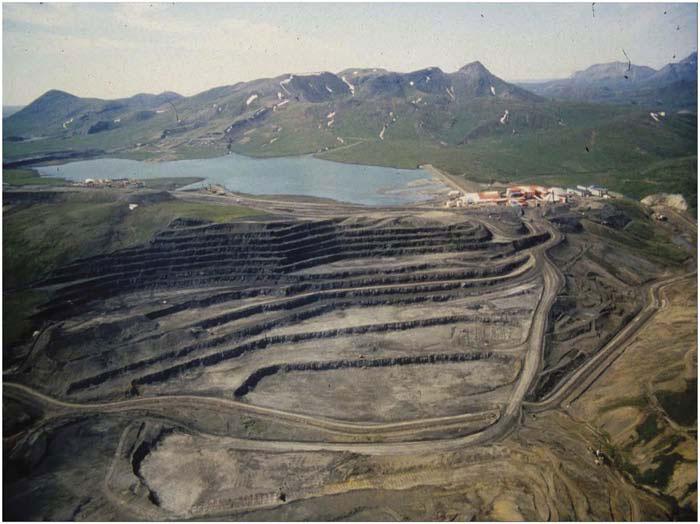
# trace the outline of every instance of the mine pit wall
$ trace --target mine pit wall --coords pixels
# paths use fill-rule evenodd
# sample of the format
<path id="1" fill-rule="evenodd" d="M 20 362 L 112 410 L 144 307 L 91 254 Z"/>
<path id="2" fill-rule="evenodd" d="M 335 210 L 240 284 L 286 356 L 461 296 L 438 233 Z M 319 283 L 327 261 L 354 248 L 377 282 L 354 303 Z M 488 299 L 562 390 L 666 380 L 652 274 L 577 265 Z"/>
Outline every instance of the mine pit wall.
<path id="1" fill-rule="evenodd" d="M 52 358 L 57 362 L 66 364 L 71 357 L 65 356 L 75 353 L 79 354 L 82 348 L 87 355 L 97 353 L 100 349 L 114 347 L 125 343 L 132 342 L 134 338 L 141 337 L 146 333 L 152 332 L 154 335 L 157 331 L 157 324 L 143 315 L 136 315 L 116 320 L 95 323 L 86 328 L 75 331 L 65 330 L 62 324 L 54 324 L 53 332 L 50 341 L 52 348 Z"/>
<path id="2" fill-rule="evenodd" d="M 115 252 L 108 257 L 95 257 L 58 270 L 43 282 L 43 286 L 59 286 L 56 297 L 40 315 L 46 318 L 60 315 L 68 302 L 71 306 L 70 311 L 75 312 L 92 300 L 138 290 L 179 288 L 210 285 L 225 282 L 246 286 L 258 282 L 277 283 L 296 279 L 290 273 L 306 268 L 352 258 L 381 257 L 394 257 L 441 252 L 445 253 L 478 250 L 494 251 L 504 257 L 546 241 L 549 234 L 532 235 L 504 243 L 489 243 L 490 233 L 484 228 L 471 228 L 481 235 L 477 240 L 460 232 L 422 233 L 404 227 L 400 232 L 407 237 L 396 239 L 397 230 L 387 232 L 365 228 L 356 235 L 347 236 L 337 227 L 329 244 L 320 243 L 315 239 L 307 239 L 303 248 L 284 250 L 283 245 L 271 241 L 269 233 L 250 242 L 237 233 L 224 237 L 225 244 L 206 242 L 195 250 L 188 250 L 187 246 L 159 248 L 157 236 L 153 247 L 140 250 L 134 249 Z M 202 243 L 197 237 L 191 235 L 182 240 Z M 304 278 L 297 275 L 296 280 Z"/>
<path id="3" fill-rule="evenodd" d="M 105 256 L 94 257 L 76 262 L 56 272 L 54 277 L 68 277 L 68 281 L 76 276 L 97 275 L 103 272 L 112 273 L 109 267 L 102 268 L 103 264 L 117 263 L 121 254 L 127 255 L 127 260 L 135 263 L 147 261 L 152 262 L 155 255 L 162 253 L 169 257 L 170 252 L 181 253 L 187 249 L 197 249 L 210 252 L 217 247 L 231 255 L 241 251 L 248 259 L 251 251 L 255 253 L 283 253 L 295 250 L 314 250 L 326 240 L 342 239 L 344 243 L 352 234 L 332 223 L 326 221 L 302 224 L 293 228 L 294 233 L 285 235 L 275 235 L 270 224 L 256 223 L 216 224 L 195 228 L 167 230 L 155 236 L 149 247 L 135 248 L 121 251 Z M 425 228 L 421 230 L 416 228 L 385 231 L 362 228 L 353 235 L 358 238 L 373 238 L 385 241 L 387 236 L 404 234 L 414 239 L 427 238 L 437 235 L 446 236 L 445 231 Z M 488 240 L 490 234 L 487 230 L 475 228 L 454 231 L 456 238 L 470 238 L 483 241 Z M 481 235 L 477 236 L 471 233 L 481 230 Z M 322 238 L 318 237 L 319 233 L 326 233 Z M 202 251 L 192 253 L 201 256 Z"/>
<path id="4" fill-rule="evenodd" d="M 256 337 L 281 326 L 297 323 L 347 307 L 373 307 L 386 304 L 413 304 L 451 300 L 486 287 L 506 285 L 512 272 L 520 279 L 532 278 L 531 255 L 516 255 L 548 240 L 549 233 L 531 234 L 513 240 L 494 242 L 488 228 L 470 223 L 447 226 L 399 227 L 362 220 L 349 225 L 338 219 L 307 222 L 246 222 L 171 228 L 156 235 L 149 245 L 121 250 L 106 256 L 92 257 L 59 269 L 44 282 L 59 287 L 56 299 L 41 313 L 46 319 L 78 314 L 91 300 L 142 290 L 200 287 L 228 281 L 241 288 L 148 312 L 145 318 L 151 322 L 186 309 L 263 296 L 282 297 L 277 303 L 255 305 L 215 315 L 190 325 L 199 334 L 184 337 L 185 344 L 162 352 L 166 339 L 160 340 L 157 330 L 129 354 L 138 357 L 126 364 L 85 378 L 95 363 L 65 368 L 75 371 L 73 382 L 67 384 L 67 394 L 73 395 L 114 380 L 106 392 L 136 391 L 139 385 L 156 384 L 193 369 L 211 366 L 258 349 L 316 339 L 395 331 L 464 322 L 505 323 L 508 316 L 479 319 L 473 315 L 452 316 L 334 330 L 275 336 L 244 342 L 246 338 Z M 382 257 L 443 253 L 468 253 L 480 251 L 503 261 L 472 263 L 457 268 L 453 257 L 447 266 L 432 262 L 381 269 L 342 269 L 325 273 L 293 274 L 297 270 L 337 261 L 377 256 Z M 231 322 L 241 322 L 255 315 L 270 315 L 274 312 L 284 313 L 248 326 L 226 326 Z M 212 338 L 205 330 L 221 327 L 225 332 Z M 70 337 L 80 337 L 79 332 L 65 335 L 60 343 L 72 344 Z M 122 384 L 138 371 L 144 374 Z M 118 354 L 109 361 L 120 362 Z M 345 291 L 344 287 L 360 288 Z"/>
<path id="5" fill-rule="evenodd" d="M 637 305 L 634 309 L 628 312 L 609 328 L 602 329 L 599 325 L 604 322 L 599 316 L 586 325 L 567 333 L 565 338 L 559 337 L 554 334 L 546 336 L 545 344 L 546 352 L 552 351 L 551 346 L 563 344 L 586 333 L 599 333 L 595 343 L 598 349 L 602 348 L 641 311 L 641 306 Z M 579 350 L 574 350 L 574 357 L 552 369 L 546 370 L 539 377 L 533 392 L 529 399 L 536 401 L 544 398 L 568 375 L 589 359 L 591 355 Z"/>
<path id="6" fill-rule="evenodd" d="M 249 298 L 265 296 L 287 296 L 286 292 L 281 293 L 277 290 L 272 288 L 259 288 L 251 290 L 228 292 L 213 295 L 210 297 L 188 301 L 161 309 L 155 310 L 146 314 L 146 317 L 153 320 L 175 314 L 193 308 L 202 308 Z M 390 287 L 375 289 L 360 289 L 349 291 L 323 292 L 323 297 L 330 299 L 366 296 L 389 296 L 399 294 L 433 293 L 446 292 L 440 295 L 459 289 L 475 288 L 476 284 L 472 282 L 453 282 L 449 283 L 441 283 L 430 285 L 423 284 L 412 287 Z M 479 287 L 485 287 L 502 285 L 507 281 L 494 279 L 489 281 L 478 282 Z M 529 277 L 525 273 L 522 277 Z"/>
<path id="7" fill-rule="evenodd" d="M 513 357 L 506 355 L 487 352 L 485 353 L 468 353 L 436 354 L 376 359 L 344 360 L 320 362 L 309 362 L 274 365 L 258 369 L 247 378 L 234 392 L 234 396 L 240 398 L 251 392 L 263 378 L 279 373 L 288 373 L 298 371 L 324 371 L 351 368 L 362 368 L 433 364 L 467 362 L 487 359 L 507 363 L 512 361 Z"/>
<path id="8" fill-rule="evenodd" d="M 560 262 L 564 267 L 565 285 L 549 313 L 549 331 L 545 338 L 545 347 L 542 371 L 527 398 L 531 401 L 538 401 L 546 397 L 567 377 L 603 347 L 641 311 L 643 288 L 635 281 L 626 281 L 619 277 L 610 275 L 605 268 L 607 263 L 604 255 L 593 256 L 587 245 L 582 244 L 575 234 L 566 243 L 561 245 Z M 634 261 L 626 262 L 622 260 L 619 265 L 628 271 L 636 269 L 641 277 L 645 274 L 645 269 L 635 267 Z M 572 319 L 585 317 L 590 320 L 572 322 Z M 567 261 L 567 249 L 575 252 Z"/>
<path id="9" fill-rule="evenodd" d="M 190 326 L 207 329 L 260 314 L 276 311 L 289 311 L 320 302 L 328 304 L 303 313 L 297 313 L 277 321 L 277 325 L 285 325 L 325 313 L 333 308 L 358 307 L 368 307 L 389 304 L 414 304 L 429 301 L 439 302 L 449 300 L 457 295 L 436 294 L 429 296 L 388 296 L 384 298 L 363 298 L 354 292 L 339 292 L 337 293 L 315 293 L 289 300 L 250 306 L 196 322 Z M 134 322 L 144 324 L 154 316 L 134 317 L 107 324 L 103 323 L 87 332 L 78 332 L 71 336 L 67 335 L 55 342 L 61 346 L 77 344 L 86 339 L 104 338 L 108 335 L 114 337 L 122 330 L 133 327 Z M 482 268 L 478 270 L 442 273 L 437 276 L 442 280 L 465 280 L 475 278 L 499 277 L 510 273 L 520 268 L 527 262 L 527 258 L 520 258 L 509 263 L 489 268 Z M 257 334 L 274 326 L 258 324 L 259 331 L 238 332 L 242 336 Z M 360 285 L 385 285 L 394 281 L 390 279 L 385 280 L 363 281 Z M 231 340 L 230 339 L 217 339 L 208 344 L 196 346 L 197 348 L 208 347 Z M 429 279 L 431 275 L 425 274 L 415 278 L 419 283 Z M 327 283 L 316 287 L 322 290 L 332 286 Z M 459 289 L 467 289 L 463 282 Z M 162 314 L 160 313 L 154 318 L 160 318 Z M 407 283 L 402 280 L 399 284 Z M 183 309 L 178 307 L 178 311 Z"/>
<path id="10" fill-rule="evenodd" d="M 169 367 L 160 371 L 144 375 L 131 381 L 134 386 L 159 383 L 164 382 L 190 370 L 217 365 L 224 361 L 239 357 L 248 352 L 256 351 L 282 344 L 293 344 L 304 341 L 372 333 L 381 333 L 391 331 L 400 331 L 424 327 L 454 324 L 467 321 L 477 321 L 485 323 L 507 323 L 511 320 L 508 315 L 496 316 L 492 315 L 480 317 L 476 315 L 455 315 L 451 316 L 413 320 L 409 321 L 344 328 L 322 331 L 273 336 L 255 340 L 205 356 L 192 359 L 186 362 Z M 183 348 L 174 355 L 161 355 L 138 362 L 134 362 L 123 367 L 71 383 L 67 391 L 68 395 L 102 384 L 109 380 L 118 378 L 160 362 L 166 361 L 192 352 L 193 348 Z"/>
<path id="11" fill-rule="evenodd" d="M 214 224 L 201 227 L 166 230 L 156 235 L 147 247 L 130 248 L 110 255 L 104 255 L 83 259 L 58 270 L 54 276 L 85 275 L 95 273 L 99 274 L 103 264 L 114 262 L 114 255 L 124 254 L 129 256 L 130 262 L 153 261 L 154 256 L 162 253 L 166 255 L 173 251 L 183 254 L 183 247 L 192 251 L 191 255 L 199 255 L 217 248 L 228 253 L 247 253 L 251 251 L 258 253 L 293 253 L 297 251 L 314 250 L 323 245 L 332 244 L 339 239 L 343 241 L 353 238 L 383 240 L 406 237 L 410 239 L 449 238 L 457 240 L 467 238 L 477 241 L 488 241 L 491 237 L 490 232 L 483 227 L 455 228 L 451 229 L 439 228 L 409 228 L 376 230 L 364 227 L 340 227 L 332 223 L 317 222 L 295 227 L 293 234 L 275 235 L 271 225 L 263 223 Z"/>
<path id="12" fill-rule="evenodd" d="M 387 256 L 399 255 L 413 251 L 419 254 L 425 253 L 425 248 L 435 248 L 439 252 L 479 249 L 483 246 L 475 241 L 454 242 L 450 245 L 445 245 L 447 241 L 434 236 L 427 238 L 415 238 L 397 240 L 394 236 L 391 240 L 374 239 L 360 243 L 334 238 L 330 245 L 322 243 L 286 252 L 268 247 L 265 251 L 238 245 L 232 248 L 213 245 L 196 249 L 177 249 L 172 251 L 173 255 L 158 257 L 147 255 L 130 255 L 121 258 L 118 252 L 113 258 L 101 265 L 86 265 L 78 269 L 69 271 L 63 270 L 46 279 L 42 284 L 49 286 L 89 278 L 95 278 L 106 275 L 125 275 L 131 272 L 166 268 L 171 271 L 186 268 L 205 268 L 209 266 L 229 266 L 235 263 L 242 263 L 252 274 L 259 273 L 264 266 L 269 266 L 274 270 L 286 273 L 318 265 L 320 260 L 324 262 L 342 260 L 349 257 L 358 258 L 365 252 L 369 257 L 387 250 Z M 238 273 L 246 273 L 238 269 Z"/>
<path id="13" fill-rule="evenodd" d="M 142 466 L 147 457 L 153 453 L 164 440 L 169 435 L 180 429 L 166 423 L 157 422 L 158 417 L 150 416 L 146 413 L 140 414 L 134 413 L 132 419 L 137 418 L 123 430 L 115 454 L 104 481 L 104 489 L 110 501 L 118 506 L 127 508 L 127 515 L 136 515 L 145 520 L 163 520 L 169 515 L 161 509 L 158 493 L 149 486 L 148 481 L 143 474 Z"/>
<path id="14" fill-rule="evenodd" d="M 270 329 L 301 320 L 329 311 L 326 307 L 322 306 L 299 314 L 295 313 L 285 320 L 272 322 L 212 339 L 196 342 L 187 346 L 142 360 L 133 362 L 122 368 L 103 373 L 97 377 L 84 380 L 72 386 L 71 391 L 90 385 L 95 385 L 107 380 L 161 363 L 182 358 L 194 352 L 231 342 L 260 333 L 265 329 Z M 353 296 L 348 306 L 364 305 L 370 307 L 385 303 L 415 303 L 427 300 L 436 301 L 441 301 L 460 296 L 466 290 L 476 285 L 473 283 L 455 282 L 409 288 L 385 289 L 370 289 L 341 294 Z M 456 318 L 439 320 L 427 320 L 422 325 L 428 325 L 436 323 L 455 322 L 469 318 L 465 317 L 461 319 Z M 413 296 L 417 292 L 423 292 L 455 293 L 455 295 L 443 295 Z M 478 289 L 499 283 L 497 281 L 481 282 L 473 289 Z M 420 326 L 420 323 L 393 326 L 397 329 L 405 329 Z M 286 339 L 271 339 L 277 343 L 286 343 Z M 336 336 L 343 333 L 336 333 L 330 332 L 323 336 Z M 249 313 L 257 313 L 259 308 L 252 308 Z M 387 328 L 374 328 L 374 331 L 379 332 Z M 287 304 L 287 307 L 297 306 L 300 304 Z M 366 299 L 358 298 L 363 296 L 370 297 Z M 311 338 L 319 335 L 306 335 Z M 376 296 L 380 300 L 372 300 Z M 398 296 L 391 296 L 398 293 Z"/>
<path id="15" fill-rule="evenodd" d="M 241 330 L 240 326 L 230 333 L 185 345 L 176 350 L 171 349 L 159 356 L 132 363 L 138 367 L 149 365 L 161 361 L 184 357 L 194 351 L 236 341 L 248 336 L 261 333 L 266 330 L 290 324 L 302 319 L 307 319 L 327 312 L 331 309 L 342 309 L 350 307 L 372 307 L 390 305 L 405 305 L 431 302 L 438 303 L 470 296 L 480 289 L 511 285 L 509 279 L 481 281 L 477 284 L 473 282 L 462 282 L 444 283 L 437 286 L 393 287 L 377 289 L 364 289 L 347 291 L 316 293 L 296 298 L 245 307 L 233 312 L 221 314 L 195 323 L 192 327 L 211 328 L 231 322 L 274 312 L 291 312 L 290 315 L 283 316 L 270 323 L 255 321 L 258 330 L 248 328 Z M 134 322 L 142 324 L 146 328 L 149 317 L 145 316 L 116 321 L 90 330 L 67 333 L 58 330 L 52 342 L 54 346 L 64 348 L 75 348 L 73 352 L 86 341 L 102 340 L 105 333 L 121 341 L 130 338 Z M 155 318 L 161 318 L 167 314 L 187 309 L 183 307 L 176 307 L 158 312 Z M 187 307 L 201 307 L 199 300 L 196 304 L 186 303 Z M 150 344 L 158 335 L 147 337 L 146 342 Z M 231 300 L 230 294 L 224 294 L 219 298 Z M 532 279 L 527 271 L 520 278 Z M 298 308 L 308 308 L 301 317 Z M 110 342 L 104 342 L 106 349 L 110 346 Z M 167 347 L 173 348 L 170 342 Z M 57 353 L 56 358 L 61 359 Z"/>
<path id="16" fill-rule="evenodd" d="M 485 268 L 466 271 L 456 271 L 427 274 L 409 274 L 405 276 L 366 279 L 350 281 L 346 280 L 325 282 L 301 285 L 292 285 L 287 288 L 287 294 L 333 290 L 339 287 L 363 287 L 397 285 L 424 282 L 434 280 L 444 281 L 461 280 L 502 276 L 514 271 L 525 264 L 527 259 L 524 258 L 492 268 Z M 342 298 L 342 291 L 335 296 L 331 294 L 306 296 L 287 303 L 287 307 L 278 305 L 268 305 L 252 306 L 248 311 L 244 310 L 224 314 L 217 317 L 205 320 L 199 323 L 200 327 L 207 328 L 222 324 L 238 318 L 242 318 L 249 315 L 254 311 L 259 312 L 296 307 L 327 298 Z"/>
<path id="17" fill-rule="evenodd" d="M 392 294 L 375 295 L 377 290 L 366 290 L 362 293 L 338 293 L 309 295 L 284 301 L 257 305 L 201 321 L 193 325 L 211 327 L 257 315 L 279 311 L 292 313 L 270 320 L 257 320 L 250 326 L 236 326 L 232 332 L 182 345 L 176 349 L 172 349 L 172 344 L 167 337 L 157 344 L 168 350 L 154 356 L 136 360 L 120 370 L 125 374 L 132 371 L 183 358 L 195 352 L 225 344 L 238 342 L 247 337 L 258 335 L 272 329 L 294 324 L 323 314 L 348 308 L 431 303 L 442 303 L 472 295 L 471 287 L 461 284 L 453 289 L 439 293 L 420 295 L 404 293 L 396 295 Z M 85 332 L 63 333 L 59 330 L 52 342 L 53 346 L 66 349 L 55 354 L 54 358 L 61 362 L 61 353 L 79 354 L 84 340 L 91 342 L 81 350 L 88 353 L 107 350 L 111 344 L 96 334 L 109 333 L 112 338 L 132 337 L 130 330 L 120 337 L 119 329 L 132 329 L 133 319 L 126 319 L 88 330 L 89 336 Z M 476 344 L 485 337 L 493 341 L 501 340 L 508 334 L 501 328 L 492 333 L 487 324 L 481 336 L 468 330 L 464 334 L 469 344 Z M 64 371 L 75 375 L 103 368 L 104 364 L 98 361 L 95 366 L 87 366 L 84 362 L 75 370 L 69 366 Z M 119 369 L 93 375 L 94 381 L 98 376 L 106 380 L 120 377 Z M 148 344 L 148 353 L 153 353 L 158 335 L 149 336 L 143 343 Z M 493 284 L 493 282 L 482 282 L 478 290 Z M 530 313 L 529 309 L 518 312 L 510 312 L 510 316 L 525 312 Z M 98 347 L 90 349 L 97 339 Z M 138 317 L 142 322 L 146 321 L 145 317 Z M 500 287 L 509 283 L 501 282 Z M 298 308 L 307 308 L 301 312 Z"/>
<path id="18" fill-rule="evenodd" d="M 159 444 L 168 435 L 174 433 L 174 428 L 168 427 L 164 427 L 159 424 L 148 423 L 143 425 L 139 430 L 137 437 L 137 442 L 132 445 L 131 450 L 130 462 L 132 469 L 133 475 L 140 480 L 142 486 L 146 488 L 148 495 L 148 499 L 153 505 L 160 506 L 160 502 L 157 493 L 151 489 L 141 471 L 141 467 L 144 460 Z"/>

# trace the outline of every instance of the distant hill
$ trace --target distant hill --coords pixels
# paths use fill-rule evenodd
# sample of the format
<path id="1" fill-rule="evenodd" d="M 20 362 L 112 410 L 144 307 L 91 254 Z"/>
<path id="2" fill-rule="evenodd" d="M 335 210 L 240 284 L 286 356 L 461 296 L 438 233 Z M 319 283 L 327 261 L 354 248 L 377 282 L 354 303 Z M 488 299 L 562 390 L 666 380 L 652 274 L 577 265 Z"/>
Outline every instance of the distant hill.
<path id="1" fill-rule="evenodd" d="M 65 137 L 74 135 L 87 134 L 125 126 L 132 120 L 148 118 L 150 112 L 168 103 L 181 98 L 179 94 L 167 92 L 158 95 L 148 94 L 138 94 L 129 98 L 113 100 L 105 100 L 89 98 L 81 98 L 60 90 L 50 90 L 20 110 L 3 119 L 5 137 L 10 132 L 14 137 L 59 136 Z"/>
<path id="2" fill-rule="evenodd" d="M 668 64 L 658 71 L 652 68 L 620 62 L 593 65 L 585 70 L 574 73 L 570 78 L 536 83 L 519 83 L 520 86 L 547 98 L 588 102 L 598 102 L 640 106 L 644 108 L 659 110 L 696 110 L 697 102 L 697 53 L 693 53 L 679 62 Z"/>
<path id="3" fill-rule="evenodd" d="M 18 105 L 3 105 L 2 108 L 2 117 L 5 118 L 21 110 L 21 109 L 26 106 Z"/>

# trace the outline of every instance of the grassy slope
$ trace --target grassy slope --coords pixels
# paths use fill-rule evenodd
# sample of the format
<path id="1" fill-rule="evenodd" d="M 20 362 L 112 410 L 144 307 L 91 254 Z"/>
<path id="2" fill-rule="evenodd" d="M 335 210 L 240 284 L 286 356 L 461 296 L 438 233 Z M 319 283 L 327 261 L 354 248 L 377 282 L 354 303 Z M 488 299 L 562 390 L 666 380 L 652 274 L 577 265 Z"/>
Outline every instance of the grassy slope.
<path id="1" fill-rule="evenodd" d="M 219 222 L 232 220 L 258 213 L 245 207 L 194 203 L 173 200 L 151 204 L 143 204 L 130 212 L 126 201 L 116 201 L 112 193 L 97 191 L 93 193 L 72 194 L 67 201 L 53 204 L 37 204 L 5 213 L 3 223 L 3 276 L 4 280 L 3 343 L 10 344 L 26 334 L 31 327 L 25 320 L 28 316 L 27 312 L 43 300 L 44 295 L 35 291 L 23 290 L 8 295 L 7 289 L 19 288 L 47 274 L 53 269 L 72 260 L 146 242 L 158 231 L 166 227 L 169 222 L 178 217 L 198 218 Z"/>
<path id="2" fill-rule="evenodd" d="M 69 183 L 66 179 L 58 177 L 42 177 L 35 169 L 21 169 L 4 169 L 2 175 L 2 182 L 11 186 L 57 186 L 66 185 Z M 173 190 L 205 180 L 200 177 L 162 177 L 164 178 L 148 179 L 141 180 L 147 189 L 165 190 Z"/>
<path id="3" fill-rule="evenodd" d="M 676 283 L 667 293 L 669 303 L 643 327 L 625 351 L 569 409 L 575 420 L 585 420 L 588 427 L 593 428 L 600 437 L 595 446 L 602 449 L 615 467 L 636 484 L 660 492 L 674 514 L 668 516 L 673 520 L 694 520 L 697 509 L 697 442 L 695 433 L 676 428 L 667 421 L 667 417 L 679 423 L 696 424 L 697 389 L 689 385 L 697 382 L 697 327 L 697 281 L 689 280 Z M 651 398 L 652 394 L 660 400 L 660 406 L 655 405 Z M 673 405 L 669 408 L 669 395 Z"/>
<path id="4" fill-rule="evenodd" d="M 18 341 L 26 339 L 36 328 L 32 321 L 28 318 L 32 311 L 46 301 L 48 294 L 32 290 L 26 290 L 3 297 L 3 315 L 2 338 L 4 347 L 8 347 Z"/>
<path id="5" fill-rule="evenodd" d="M 20 142 L 13 142 L 3 141 L 3 160 L 25 157 L 55 151 L 63 151 L 67 150 L 82 151 L 92 149 L 100 149 L 107 150 L 132 147 L 137 143 L 145 143 L 158 139 L 165 128 L 174 127 L 171 114 L 165 113 L 157 115 L 150 119 L 112 130 L 88 135 L 81 135 L 65 137 L 55 137 L 39 140 Z"/>
<path id="6" fill-rule="evenodd" d="M 517 180 L 565 186 L 595 183 L 603 184 L 615 190 L 636 198 L 657 192 L 679 192 L 685 195 L 691 207 L 696 208 L 697 190 L 697 174 L 695 150 L 697 128 L 683 116 L 672 116 L 659 127 L 647 122 L 644 115 L 634 113 L 621 115 L 593 127 L 586 126 L 536 130 L 527 134 L 481 138 L 463 146 L 453 145 L 442 146 L 428 140 L 393 140 L 389 131 L 385 141 L 371 140 L 357 146 L 327 152 L 318 156 L 331 160 L 413 168 L 420 163 L 430 163 L 449 172 L 482 182 Z"/>
<path id="7" fill-rule="evenodd" d="M 14 186 L 39 185 L 65 185 L 67 180 L 57 177 L 41 177 L 38 172 L 32 169 L 7 169 L 2 171 L 2 180 L 3 184 L 8 184 Z"/>
<path id="8" fill-rule="evenodd" d="M 621 231 L 589 220 L 582 220 L 585 230 L 594 235 L 619 244 L 621 249 L 634 253 L 665 266 L 677 266 L 687 261 L 690 256 L 688 252 L 675 244 L 667 231 L 657 226 L 640 203 L 629 200 L 611 200 L 610 205 L 616 207 L 628 216 L 631 220 Z"/>
<path id="9" fill-rule="evenodd" d="M 219 222 L 231 220 L 257 213 L 249 209 L 237 206 L 211 205 L 173 200 L 151 204 L 142 204 L 131 212 L 126 201 L 117 201 L 107 192 L 72 194 L 67 201 L 53 204 L 37 204 L 5 214 L 3 224 L 4 241 L 3 246 L 5 288 L 20 286 L 45 275 L 53 269 L 74 259 L 94 255 L 145 242 L 156 232 L 166 227 L 176 217 L 197 218 Z"/>

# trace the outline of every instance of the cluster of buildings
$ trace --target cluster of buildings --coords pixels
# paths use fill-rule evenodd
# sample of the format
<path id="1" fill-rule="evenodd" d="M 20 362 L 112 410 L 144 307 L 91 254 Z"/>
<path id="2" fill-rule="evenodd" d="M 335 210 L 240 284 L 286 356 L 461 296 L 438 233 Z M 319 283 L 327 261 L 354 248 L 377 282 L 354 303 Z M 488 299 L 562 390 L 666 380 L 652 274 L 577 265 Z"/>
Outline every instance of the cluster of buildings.
<path id="1" fill-rule="evenodd" d="M 587 186 L 577 186 L 573 188 L 548 187 L 536 185 L 509 186 L 505 191 L 493 190 L 474 192 L 451 191 L 445 204 L 448 208 L 490 205 L 505 205 L 525 207 L 539 207 L 543 205 L 557 203 L 567 203 L 570 199 L 580 197 L 595 197 L 608 198 L 608 189 L 595 185 Z"/>
<path id="2" fill-rule="evenodd" d="M 124 189 L 127 188 L 132 189 L 141 188 L 146 185 L 140 180 L 124 178 L 118 179 L 96 179 L 88 178 L 81 182 L 74 184 L 83 187 L 115 188 L 120 188 Z"/>

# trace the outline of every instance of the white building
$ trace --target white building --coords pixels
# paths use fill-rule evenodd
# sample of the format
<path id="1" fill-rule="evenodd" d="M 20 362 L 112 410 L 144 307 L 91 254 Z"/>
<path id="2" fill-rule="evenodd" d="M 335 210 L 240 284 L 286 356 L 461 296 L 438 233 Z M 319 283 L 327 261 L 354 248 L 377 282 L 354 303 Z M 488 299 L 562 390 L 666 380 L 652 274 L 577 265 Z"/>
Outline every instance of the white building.
<path id="1" fill-rule="evenodd" d="M 592 185 L 587 188 L 590 193 L 595 196 L 600 197 L 604 197 L 608 192 L 607 188 L 600 186 L 596 185 Z"/>
<path id="2" fill-rule="evenodd" d="M 479 193 L 465 193 L 463 197 L 463 201 L 467 204 L 475 204 L 479 202 L 480 198 Z"/>

